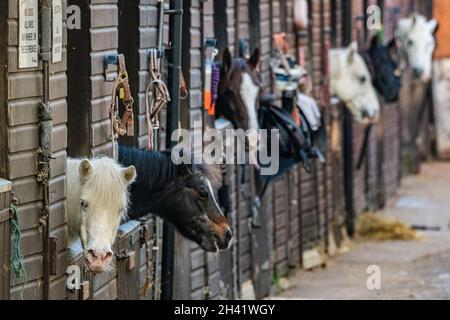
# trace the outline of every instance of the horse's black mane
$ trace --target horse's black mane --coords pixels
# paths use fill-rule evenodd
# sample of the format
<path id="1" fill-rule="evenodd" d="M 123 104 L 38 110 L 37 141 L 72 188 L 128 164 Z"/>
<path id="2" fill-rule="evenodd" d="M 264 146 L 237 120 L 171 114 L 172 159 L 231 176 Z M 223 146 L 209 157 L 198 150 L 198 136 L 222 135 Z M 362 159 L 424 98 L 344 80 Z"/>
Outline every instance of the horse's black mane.
<path id="1" fill-rule="evenodd" d="M 246 61 L 244 58 L 238 57 L 237 58 L 233 58 L 232 63 L 232 68 L 238 68 L 242 70 L 244 70 L 246 66 Z M 221 61 L 216 61 L 215 64 L 219 69 L 222 69 L 223 65 L 223 62 Z"/>
<path id="2" fill-rule="evenodd" d="M 135 165 L 137 172 L 137 178 L 139 183 L 143 183 L 148 190 L 157 191 L 164 189 L 171 181 L 177 177 L 182 177 L 183 175 L 192 174 L 193 171 L 199 171 L 214 183 L 216 179 L 214 171 L 211 166 L 194 164 L 185 164 L 177 165 L 172 162 L 170 151 L 149 151 L 143 150 L 133 147 L 127 147 L 119 144 L 119 163 L 124 166 L 128 166 Z"/>
<path id="3" fill-rule="evenodd" d="M 171 156 L 169 152 L 146 151 L 136 148 L 119 145 L 119 163 L 125 166 L 135 165 L 137 172 L 137 176 L 141 183 L 145 183 L 147 188 L 150 190 L 156 191 L 164 188 L 168 182 L 175 178 L 177 174 L 177 167 L 171 160 Z M 152 164 L 150 167 L 148 163 Z"/>

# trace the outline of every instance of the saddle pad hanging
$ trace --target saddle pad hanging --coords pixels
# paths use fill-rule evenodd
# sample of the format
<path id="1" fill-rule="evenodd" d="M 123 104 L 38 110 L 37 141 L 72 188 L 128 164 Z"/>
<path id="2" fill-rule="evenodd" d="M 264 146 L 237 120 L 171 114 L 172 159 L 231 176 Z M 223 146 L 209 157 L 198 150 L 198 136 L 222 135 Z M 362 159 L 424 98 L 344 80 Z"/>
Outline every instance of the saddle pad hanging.
<path id="1" fill-rule="evenodd" d="M 318 131 L 322 124 L 322 116 L 316 101 L 312 98 L 302 93 L 298 92 L 297 95 L 297 105 L 302 111 L 310 126 L 311 130 Z"/>

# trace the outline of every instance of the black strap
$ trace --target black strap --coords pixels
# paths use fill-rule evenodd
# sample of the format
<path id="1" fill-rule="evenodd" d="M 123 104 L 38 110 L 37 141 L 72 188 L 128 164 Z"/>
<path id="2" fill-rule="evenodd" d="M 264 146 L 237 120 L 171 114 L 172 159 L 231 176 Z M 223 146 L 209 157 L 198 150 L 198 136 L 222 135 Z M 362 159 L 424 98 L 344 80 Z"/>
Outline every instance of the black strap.
<path id="1" fill-rule="evenodd" d="M 260 199 L 264 199 L 263 198 L 267 190 L 268 186 L 270 182 L 271 181 L 265 181 L 263 188 L 259 196 Z"/>
<path id="2" fill-rule="evenodd" d="M 357 170 L 360 170 L 362 167 L 364 161 L 368 152 L 369 139 L 373 125 L 374 124 L 370 124 L 366 127 L 365 132 L 365 134 L 363 144 L 361 149 L 357 166 Z"/>
<path id="3" fill-rule="evenodd" d="M 415 137 L 416 139 L 419 134 L 420 126 L 424 116 L 429 106 L 428 102 L 429 102 L 431 86 L 431 84 L 428 84 L 424 95 L 424 98 L 421 105 L 419 110 L 416 125 L 417 123 L 417 127 L 415 128 L 416 132 L 414 132 Z"/>

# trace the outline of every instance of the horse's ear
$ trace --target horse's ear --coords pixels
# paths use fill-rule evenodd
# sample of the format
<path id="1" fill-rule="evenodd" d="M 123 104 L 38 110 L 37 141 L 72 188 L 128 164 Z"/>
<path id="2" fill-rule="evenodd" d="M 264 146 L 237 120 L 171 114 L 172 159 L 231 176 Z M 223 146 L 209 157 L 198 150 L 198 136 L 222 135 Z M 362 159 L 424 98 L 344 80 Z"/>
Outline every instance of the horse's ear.
<path id="1" fill-rule="evenodd" d="M 348 62 L 351 63 L 353 62 L 356 54 L 357 54 L 358 50 L 358 46 L 357 42 L 354 41 L 350 44 L 349 49 Z"/>
<path id="2" fill-rule="evenodd" d="M 393 38 L 392 40 L 388 42 L 387 47 L 389 50 L 398 49 L 398 46 L 397 39 Z"/>
<path id="3" fill-rule="evenodd" d="M 427 22 L 427 26 L 428 26 L 430 30 L 433 35 L 437 35 L 436 34 L 439 28 L 439 24 L 437 20 L 435 19 L 433 19 Z"/>
<path id="4" fill-rule="evenodd" d="M 232 61 L 232 56 L 230 51 L 227 47 L 223 53 L 223 67 L 225 72 L 227 72 L 231 69 Z"/>
<path id="5" fill-rule="evenodd" d="M 418 17 L 416 13 L 414 13 L 412 17 L 412 26 L 415 26 L 416 22 L 417 24 Z"/>
<path id="6" fill-rule="evenodd" d="M 189 164 L 186 164 L 184 163 L 178 166 L 178 174 L 182 176 L 191 176 L 194 172 L 194 170 L 193 165 Z"/>
<path id="7" fill-rule="evenodd" d="M 341 63 L 340 59 L 340 55 L 333 53 L 331 54 L 330 55 L 330 66 L 329 64 L 330 70 L 330 78 L 335 79 L 339 79 L 341 75 L 341 68 L 340 63 Z"/>
<path id="8" fill-rule="evenodd" d="M 131 166 L 122 170 L 122 174 L 124 177 L 127 184 L 127 185 L 135 181 L 136 177 L 136 170 L 134 166 Z"/>
<path id="9" fill-rule="evenodd" d="M 371 50 L 372 50 L 376 49 L 379 45 L 379 39 L 378 35 L 374 35 L 371 40 L 370 49 Z"/>
<path id="10" fill-rule="evenodd" d="M 248 61 L 248 65 L 254 70 L 258 69 L 261 58 L 260 50 L 257 47 L 252 54 Z"/>
<path id="11" fill-rule="evenodd" d="M 86 160 L 82 160 L 79 166 L 79 170 L 80 178 L 83 180 L 89 177 L 93 172 L 93 168 L 92 164 L 89 160 L 85 159 Z"/>
<path id="12" fill-rule="evenodd" d="M 387 45 L 388 52 L 390 57 L 395 61 L 398 60 L 399 50 L 399 44 L 396 38 L 393 38 Z"/>
<path id="13" fill-rule="evenodd" d="M 405 19 L 405 18 L 399 20 L 397 29 L 395 33 L 397 38 L 401 38 L 405 37 L 407 32 L 412 28 L 412 18 Z"/>

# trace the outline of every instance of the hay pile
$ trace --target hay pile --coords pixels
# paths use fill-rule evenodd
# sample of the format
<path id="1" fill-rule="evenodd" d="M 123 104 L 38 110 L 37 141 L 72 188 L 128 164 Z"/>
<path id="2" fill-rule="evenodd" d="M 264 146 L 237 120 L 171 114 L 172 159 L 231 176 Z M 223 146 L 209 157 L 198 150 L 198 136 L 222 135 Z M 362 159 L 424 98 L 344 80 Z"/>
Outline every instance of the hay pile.
<path id="1" fill-rule="evenodd" d="M 419 240 L 424 239 L 422 235 L 404 223 L 397 219 L 385 217 L 381 215 L 377 215 L 370 213 L 364 213 L 358 219 L 357 228 L 358 236 L 365 239 L 380 241 L 400 240 L 403 241 Z"/>

